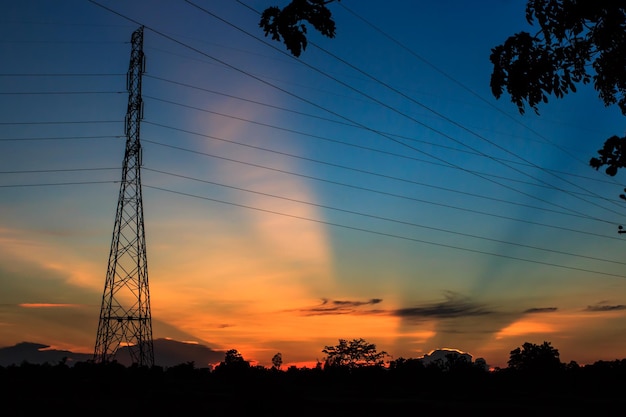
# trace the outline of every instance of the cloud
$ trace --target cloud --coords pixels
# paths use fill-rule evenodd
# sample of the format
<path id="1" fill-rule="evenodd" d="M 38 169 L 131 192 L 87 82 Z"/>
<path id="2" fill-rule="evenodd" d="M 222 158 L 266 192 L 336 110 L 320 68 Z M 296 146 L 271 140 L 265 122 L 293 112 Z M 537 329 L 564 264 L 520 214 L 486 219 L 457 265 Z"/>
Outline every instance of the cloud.
<path id="1" fill-rule="evenodd" d="M 452 293 L 448 293 L 445 301 L 437 303 L 431 303 L 413 307 L 397 309 L 392 313 L 400 318 L 417 319 L 442 319 L 481 316 L 492 314 L 493 312 L 487 309 L 483 305 L 459 298 L 458 296 Z"/>
<path id="2" fill-rule="evenodd" d="M 351 314 L 380 313 L 380 310 L 359 310 L 359 307 L 378 304 L 382 302 L 383 300 L 379 298 L 373 298 L 366 301 L 335 300 L 322 299 L 322 303 L 319 305 L 314 307 L 299 309 L 298 311 L 303 314 L 308 316 L 323 315 L 336 315 Z"/>
<path id="3" fill-rule="evenodd" d="M 382 299 L 371 299 L 369 300 L 364 302 L 356 301 L 351 301 L 335 300 L 331 302 L 334 304 L 340 306 L 352 306 L 357 307 L 363 305 L 370 305 L 377 304 L 383 301 Z"/>
<path id="4" fill-rule="evenodd" d="M 555 312 L 559 309 L 556 307 L 543 307 L 539 308 L 530 308 L 524 311 L 524 314 L 528 314 L 545 313 L 550 313 Z"/>
<path id="5" fill-rule="evenodd" d="M 78 304 L 56 303 L 22 303 L 18 306 L 24 308 L 74 308 L 81 307 L 83 306 Z"/>
<path id="6" fill-rule="evenodd" d="M 602 312 L 613 311 L 626 310 L 626 305 L 607 305 L 603 303 L 599 303 L 599 304 L 594 305 L 590 305 L 583 311 L 594 312 Z"/>
<path id="7" fill-rule="evenodd" d="M 362 307 L 375 305 L 381 303 L 383 300 L 379 298 L 373 298 L 367 301 L 335 300 L 322 299 L 322 303 L 314 307 L 299 309 L 298 311 L 303 314 L 308 316 L 321 315 L 344 315 L 349 314 L 364 315 L 368 314 L 377 315 L 387 315 L 404 319 L 441 319 L 471 317 L 488 315 L 493 313 L 484 306 L 473 302 L 461 299 L 456 295 L 452 293 L 448 293 L 444 302 L 425 304 L 417 306 L 390 310 L 376 309 L 367 309 Z"/>

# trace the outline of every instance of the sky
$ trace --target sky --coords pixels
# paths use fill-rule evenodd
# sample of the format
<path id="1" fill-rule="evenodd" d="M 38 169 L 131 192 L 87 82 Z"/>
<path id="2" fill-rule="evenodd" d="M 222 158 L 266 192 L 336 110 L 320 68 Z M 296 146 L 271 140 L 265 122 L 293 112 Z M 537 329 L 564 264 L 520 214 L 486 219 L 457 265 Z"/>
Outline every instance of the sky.
<path id="1" fill-rule="evenodd" d="M 74 352 L 93 353 L 118 196 L 125 141 L 124 122 L 128 99 L 126 83 L 132 33 L 143 25 L 146 66 L 141 94 L 144 99 L 142 189 L 154 337 L 204 345 L 216 350 L 237 349 L 248 361 L 268 367 L 278 351 L 286 365 L 311 366 L 323 358 L 322 349 L 343 339 L 363 338 L 394 358 L 418 358 L 437 348 L 455 348 L 504 368 L 511 351 L 526 342 L 553 344 L 564 362 L 590 363 L 626 357 L 626 268 L 624 238 L 616 232 L 624 219 L 624 172 L 612 177 L 587 165 L 608 136 L 623 134 L 624 118 L 616 107 L 605 107 L 590 86 L 521 115 L 506 95 L 496 101 L 490 90 L 490 50 L 518 31 L 536 31 L 525 21 L 525 1 L 343 1 L 328 5 L 338 26 L 335 39 L 326 38 L 309 28 L 309 44 L 299 59 L 290 55 L 281 43 L 265 38 L 258 24 L 261 9 L 286 5 L 283 0 L 3 1 L 0 34 L 0 347 L 27 341 Z"/>

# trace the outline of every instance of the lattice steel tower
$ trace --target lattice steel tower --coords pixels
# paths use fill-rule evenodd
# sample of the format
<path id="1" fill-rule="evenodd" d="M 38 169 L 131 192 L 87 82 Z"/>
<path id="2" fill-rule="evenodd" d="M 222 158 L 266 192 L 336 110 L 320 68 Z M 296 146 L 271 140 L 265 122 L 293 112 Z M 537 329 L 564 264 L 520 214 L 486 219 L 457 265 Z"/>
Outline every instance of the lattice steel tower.
<path id="1" fill-rule="evenodd" d="M 145 58 L 143 52 L 143 26 L 132 34 L 131 40 L 132 48 L 127 80 L 127 88 L 129 93 L 127 113 L 125 123 L 126 143 L 119 196 L 100 314 L 94 354 L 94 362 L 109 362 L 115 359 L 116 354 L 120 348 L 128 349 L 132 362 L 142 366 L 154 366 L 154 357 L 144 224 L 140 169 L 141 165 L 140 122 L 143 116 L 143 106 L 141 94 L 142 76 L 145 66 Z"/>

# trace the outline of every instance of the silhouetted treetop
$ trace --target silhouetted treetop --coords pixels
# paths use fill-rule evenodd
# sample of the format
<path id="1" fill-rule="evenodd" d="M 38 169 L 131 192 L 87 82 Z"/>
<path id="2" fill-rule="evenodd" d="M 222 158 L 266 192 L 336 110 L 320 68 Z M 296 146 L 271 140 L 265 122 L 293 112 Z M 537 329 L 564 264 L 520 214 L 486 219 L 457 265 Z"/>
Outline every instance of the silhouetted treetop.
<path id="1" fill-rule="evenodd" d="M 508 362 L 509 369 L 513 369 L 519 371 L 545 372 L 554 371 L 561 369 L 563 365 L 560 360 L 560 355 L 558 349 L 552 347 L 550 342 L 545 341 L 540 345 L 527 342 L 520 346 L 510 352 L 510 358 Z"/>
<path id="2" fill-rule="evenodd" d="M 333 39 L 335 35 L 335 24 L 331 12 L 326 5 L 338 0 L 292 0 L 288 5 L 281 9 L 275 6 L 265 9 L 261 17 L 259 25 L 264 31 L 266 37 L 269 36 L 274 40 L 283 42 L 292 55 L 299 57 L 308 44 L 306 35 L 307 31 L 306 21 L 323 35 Z"/>
<path id="3" fill-rule="evenodd" d="M 539 27 L 538 33 L 520 32 L 508 38 L 503 44 L 493 48 L 490 59 L 493 65 L 491 88 L 494 96 L 499 99 L 505 90 L 517 106 L 520 113 L 524 113 L 526 104 L 537 112 L 539 102 L 548 102 L 548 94 L 559 98 L 571 91 L 575 93 L 577 82 L 588 83 L 592 81 L 594 86 L 605 105 L 618 104 L 623 114 L 626 114 L 626 4 L 622 1 L 560 0 L 529 0 L 526 9 L 526 19 L 531 25 L 536 23 Z"/>
<path id="4" fill-rule="evenodd" d="M 559 98 L 570 92 L 576 92 L 576 83 L 592 83 L 600 98 L 606 106 L 616 104 L 626 116 L 626 1 L 560 0 L 529 0 L 526 9 L 526 19 L 531 25 L 536 23 L 539 28 L 537 33 L 520 32 L 510 37 L 502 44 L 493 48 L 490 58 L 493 68 L 490 85 L 494 96 L 499 99 L 506 90 L 520 111 L 523 115 L 527 104 L 537 113 L 539 103 L 548 101 L 549 94 Z M 603 148 L 598 151 L 599 157 L 591 158 L 590 165 L 597 170 L 605 165 L 607 175 L 615 176 L 619 168 L 626 167 L 626 137 L 612 136 L 606 140 Z"/>
<path id="5" fill-rule="evenodd" d="M 321 351 L 327 355 L 325 359 L 325 366 L 330 368 L 339 367 L 354 368 L 368 366 L 383 366 L 388 355 L 385 351 L 378 352 L 375 344 L 370 343 L 361 338 L 348 341 L 344 339 L 339 339 L 339 343 L 334 346 L 327 346 Z"/>
<path id="6" fill-rule="evenodd" d="M 231 349 L 226 351 L 224 360 L 217 365 L 215 369 L 218 372 L 223 372 L 230 371 L 232 372 L 250 370 L 250 363 L 244 359 L 241 353 L 236 349 Z"/>
<path id="7" fill-rule="evenodd" d="M 283 362 L 282 356 L 283 355 L 279 352 L 272 357 L 272 368 L 278 370 L 280 370 L 281 367 Z"/>
<path id="8" fill-rule="evenodd" d="M 231 365 L 238 364 L 244 362 L 244 359 L 242 355 L 238 350 L 234 349 L 230 349 L 225 353 L 225 357 L 224 362 L 227 365 Z"/>

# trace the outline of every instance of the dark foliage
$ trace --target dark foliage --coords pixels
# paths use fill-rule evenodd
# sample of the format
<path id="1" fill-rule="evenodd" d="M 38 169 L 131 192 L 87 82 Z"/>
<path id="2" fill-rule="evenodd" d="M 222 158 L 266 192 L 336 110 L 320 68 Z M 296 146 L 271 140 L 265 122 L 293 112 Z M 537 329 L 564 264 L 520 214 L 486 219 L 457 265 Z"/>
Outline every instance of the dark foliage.
<path id="1" fill-rule="evenodd" d="M 518 371 L 544 373 L 554 372 L 564 368 L 560 360 L 560 355 L 557 349 L 551 346 L 550 342 L 545 341 L 540 345 L 527 342 L 510 352 L 510 358 L 508 362 L 508 367 Z"/>
<path id="2" fill-rule="evenodd" d="M 603 166 L 607 166 L 605 172 L 609 175 L 614 177 L 617 173 L 619 168 L 622 168 L 626 166 L 626 137 L 619 137 L 615 135 L 606 140 L 602 149 L 598 150 L 599 157 L 595 157 L 590 160 L 590 165 L 597 170 Z"/>
<path id="3" fill-rule="evenodd" d="M 493 65 L 491 87 L 493 95 L 498 99 L 506 91 L 518 108 L 523 115 L 527 104 L 537 113 L 540 102 L 547 102 L 550 95 L 559 98 L 570 92 L 575 92 L 577 83 L 592 83 L 604 105 L 618 104 L 622 114 L 626 115 L 626 5 L 625 1 L 559 0 L 529 0 L 526 9 L 527 22 L 540 26 L 537 33 L 520 32 L 508 38 L 503 44 L 493 48 L 490 59 Z M 590 159 L 590 165 L 597 170 L 605 165 L 607 175 L 615 176 L 619 168 L 626 167 L 624 153 L 626 137 L 613 136 L 605 141 L 604 147 L 598 151 L 600 156 Z"/>
<path id="4" fill-rule="evenodd" d="M 283 355 L 279 352 L 272 357 L 272 368 L 278 370 L 280 370 L 281 367 L 283 362 L 282 356 Z"/>
<path id="5" fill-rule="evenodd" d="M 385 364 L 385 359 L 388 354 L 384 351 L 378 352 L 375 344 L 370 343 L 361 338 L 349 341 L 345 339 L 340 339 L 338 344 L 334 346 L 326 346 L 321 352 L 327 355 L 324 362 L 324 368 L 346 368 L 351 369 L 363 367 L 381 367 Z"/>
<path id="6" fill-rule="evenodd" d="M 299 57 L 308 44 L 307 39 L 307 27 L 305 22 L 307 22 L 323 35 L 332 38 L 335 36 L 335 24 L 331 12 L 326 5 L 336 0 L 292 0 L 289 4 L 282 9 L 275 6 L 267 8 L 262 14 L 259 25 L 264 31 L 266 37 L 269 36 L 274 40 L 283 42 L 292 55 Z"/>
<path id="7" fill-rule="evenodd" d="M 251 367 L 249 362 L 244 359 L 242 355 L 238 350 L 234 349 L 229 349 L 225 354 L 224 361 L 220 362 L 215 368 L 216 373 L 231 375 L 240 374 L 246 373 Z"/>
<path id="8" fill-rule="evenodd" d="M 328 370 L 291 367 L 285 371 L 250 366 L 244 370 L 225 368 L 220 372 L 197 368 L 190 362 L 167 368 L 126 367 L 116 363 L 100 364 L 80 362 L 71 367 L 63 363 L 52 365 L 33 365 L 25 363 L 18 366 L 0 367 L 0 382 L 4 388 L 1 406 L 3 415 L 34 415 L 41 412 L 61 412 L 65 415 L 96 415 L 115 413 L 147 415 L 179 415 L 187 413 L 216 415 L 333 416 L 405 416 L 408 410 L 423 415 L 539 416 L 574 415 L 608 415 L 613 410 L 622 409 L 626 403 L 623 393 L 626 370 L 626 360 L 605 361 L 585 366 L 563 366 L 550 375 L 535 375 L 509 368 L 493 372 L 477 372 L 475 368 L 461 367 L 453 371 L 421 366 L 416 359 L 399 359 L 391 362 L 389 368 L 363 367 L 341 372 L 334 368 Z"/>
<path id="9" fill-rule="evenodd" d="M 539 31 L 535 36 L 523 31 L 508 38 L 503 44 L 492 49 L 491 60 L 493 67 L 491 86 L 494 96 L 499 98 L 506 89 L 522 114 L 526 103 L 537 112 L 539 103 L 548 101 L 548 95 L 559 97 L 576 90 L 576 82 L 588 83 L 592 81 L 600 97 L 606 105 L 617 103 L 624 114 L 626 113 L 626 3 L 618 1 L 563 0 L 529 0 L 526 9 L 527 22 L 539 25 Z"/>

